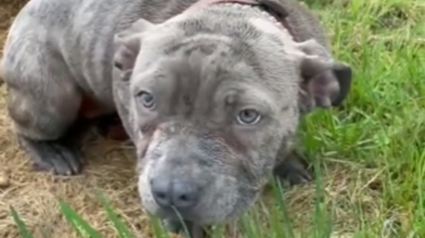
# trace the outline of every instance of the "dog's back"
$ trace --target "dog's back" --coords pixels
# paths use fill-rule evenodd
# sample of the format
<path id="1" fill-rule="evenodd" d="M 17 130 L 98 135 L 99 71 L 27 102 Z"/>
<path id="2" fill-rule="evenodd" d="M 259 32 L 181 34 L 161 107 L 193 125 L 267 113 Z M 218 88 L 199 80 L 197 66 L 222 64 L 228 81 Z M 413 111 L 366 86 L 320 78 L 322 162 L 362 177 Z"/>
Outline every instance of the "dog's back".
<path id="1" fill-rule="evenodd" d="M 16 18 L 10 30 L 4 53 L 4 69 L 15 68 L 10 65 L 19 61 L 22 65 L 33 60 L 27 54 L 41 54 L 51 50 L 55 54 L 60 54 L 77 84 L 87 93 L 99 98 L 101 101 L 110 102 L 111 93 L 109 88 L 105 88 L 105 80 L 110 81 L 110 60 L 112 56 L 112 40 L 114 34 L 130 26 L 132 22 L 142 17 L 154 23 L 160 23 L 182 12 L 198 0 L 172 0 L 168 1 L 158 0 L 70 0 L 66 1 L 46 0 L 32 0 L 23 8 Z M 306 7 L 293 0 L 279 0 L 289 13 L 288 21 L 291 25 L 294 32 L 301 41 L 313 38 L 328 49 L 330 49 L 325 33 L 316 17 L 311 14 Z M 4 75 L 7 81 L 8 75 Z"/>

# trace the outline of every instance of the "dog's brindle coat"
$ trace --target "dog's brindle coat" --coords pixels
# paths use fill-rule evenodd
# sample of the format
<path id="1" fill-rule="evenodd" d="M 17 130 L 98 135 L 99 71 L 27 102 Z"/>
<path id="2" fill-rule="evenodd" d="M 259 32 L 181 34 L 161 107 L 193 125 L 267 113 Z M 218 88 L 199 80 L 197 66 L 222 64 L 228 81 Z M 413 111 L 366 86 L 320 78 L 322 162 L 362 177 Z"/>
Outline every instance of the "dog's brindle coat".
<path id="1" fill-rule="evenodd" d="M 312 179 L 294 153 L 295 134 L 302 117 L 316 108 L 327 108 L 340 104 L 348 94 L 352 77 L 351 68 L 334 60 L 324 31 L 318 20 L 303 6 L 293 0 L 270 0 L 261 6 L 241 0 L 224 3 L 189 0 L 70 0 L 66 1 L 46 0 L 31 0 L 21 11 L 12 24 L 4 49 L 4 56 L 1 62 L 1 75 L 9 88 L 8 109 L 20 141 L 38 167 L 51 170 L 62 176 L 81 173 L 83 160 L 76 142 L 79 121 L 118 113 L 127 134 L 137 148 L 140 196 L 147 211 L 174 224 L 176 208 L 187 224 L 208 225 L 224 222 L 236 218 L 254 202 L 273 171 L 295 183 L 301 183 Z"/>

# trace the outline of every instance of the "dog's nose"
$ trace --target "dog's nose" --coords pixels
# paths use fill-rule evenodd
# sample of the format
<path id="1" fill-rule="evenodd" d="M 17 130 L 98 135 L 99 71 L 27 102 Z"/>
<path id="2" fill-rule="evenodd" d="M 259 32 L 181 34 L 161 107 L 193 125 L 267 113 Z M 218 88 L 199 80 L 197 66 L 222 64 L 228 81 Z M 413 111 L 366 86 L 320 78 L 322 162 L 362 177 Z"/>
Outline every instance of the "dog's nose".
<path id="1" fill-rule="evenodd" d="M 196 205 L 199 197 L 199 191 L 195 185 L 190 182 L 186 182 L 175 180 L 168 179 L 161 177 L 163 178 L 151 179 L 151 190 L 154 198 L 158 205 L 165 208 L 169 208 L 173 207 L 178 210 L 183 211 L 192 207 Z"/>

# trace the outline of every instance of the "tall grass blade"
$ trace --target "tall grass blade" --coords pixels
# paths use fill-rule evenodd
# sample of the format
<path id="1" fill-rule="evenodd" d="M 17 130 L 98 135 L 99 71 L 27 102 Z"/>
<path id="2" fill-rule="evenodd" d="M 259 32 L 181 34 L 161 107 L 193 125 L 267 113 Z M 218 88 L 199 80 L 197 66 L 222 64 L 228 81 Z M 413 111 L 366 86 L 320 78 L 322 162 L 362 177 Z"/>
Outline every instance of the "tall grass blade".
<path id="1" fill-rule="evenodd" d="M 156 238 L 168 238 L 170 237 L 167 231 L 166 232 L 160 220 L 156 218 L 151 216 L 151 223 L 150 221 L 152 228 L 153 232 Z"/>
<path id="2" fill-rule="evenodd" d="M 329 238 L 332 232 L 332 228 L 331 221 L 327 213 L 328 213 L 326 209 L 325 202 L 325 191 L 323 181 L 323 175 L 320 166 L 319 161 L 315 159 L 314 163 L 315 179 L 316 192 L 315 215 L 315 220 L 314 224 L 315 228 L 314 237 L 319 238 Z"/>
<path id="3" fill-rule="evenodd" d="M 133 238 L 136 237 L 132 234 L 131 234 L 129 230 L 124 223 L 123 223 L 115 212 L 110 205 L 110 204 L 106 197 L 102 192 L 98 191 L 95 192 L 97 196 L 100 200 L 103 206 L 106 210 L 108 218 L 113 222 L 114 226 L 118 233 L 120 237 L 121 238 Z"/>
<path id="4" fill-rule="evenodd" d="M 281 212 L 283 222 L 282 227 L 282 228 L 277 230 L 279 230 L 279 237 L 284 237 L 295 238 L 295 235 L 293 230 L 291 221 L 288 215 L 287 208 L 285 203 L 285 199 L 283 195 L 284 194 L 284 190 L 280 180 L 276 179 L 272 179 L 272 188 L 274 193 L 277 200 L 277 204 L 279 209 L 280 214 Z M 282 234 L 282 230 L 284 230 L 285 235 Z M 276 212 L 271 211 L 274 213 Z"/>
<path id="5" fill-rule="evenodd" d="M 73 227 L 79 235 L 81 237 L 99 238 L 103 238 L 94 228 L 89 225 L 87 221 L 86 221 L 73 210 L 70 206 L 63 202 L 59 202 L 60 209 L 63 214 L 67 220 Z M 89 236 L 84 236 L 83 233 L 87 235 Z"/>
<path id="6" fill-rule="evenodd" d="M 16 211 L 13 206 L 10 206 L 10 208 L 12 215 L 14 221 L 18 227 L 18 229 L 20 233 L 23 238 L 33 238 L 33 237 L 28 230 L 26 225 L 22 219 L 20 217 Z"/>

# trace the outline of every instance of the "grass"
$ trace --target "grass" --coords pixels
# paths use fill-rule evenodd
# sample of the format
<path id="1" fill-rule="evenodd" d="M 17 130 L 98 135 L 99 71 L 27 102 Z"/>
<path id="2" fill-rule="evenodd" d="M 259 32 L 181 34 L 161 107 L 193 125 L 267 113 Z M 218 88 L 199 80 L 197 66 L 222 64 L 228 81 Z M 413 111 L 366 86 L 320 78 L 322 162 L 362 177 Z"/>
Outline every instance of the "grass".
<path id="1" fill-rule="evenodd" d="M 234 232 L 235 228 L 216 228 L 214 237 L 223 237 L 223 233 L 232 234 L 225 237 L 236 237 L 236 233 L 248 238 L 275 238 L 312 237 L 316 238 L 345 237 L 361 238 L 378 237 L 425 237 L 425 0 L 304 0 L 316 12 L 331 33 L 335 57 L 352 65 L 355 73 L 354 84 L 350 95 L 343 108 L 327 111 L 318 111 L 307 118 L 302 127 L 302 142 L 310 159 L 319 165 L 322 171 L 312 188 L 295 188 L 284 193 L 275 190 L 272 202 L 262 201 L 248 212 L 239 222 L 240 231 Z M 70 223 L 78 230 L 88 233 L 93 232 L 90 237 L 102 237 L 62 202 L 62 210 Z M 108 215 L 115 227 L 119 237 L 132 237 L 130 232 L 111 208 L 105 205 Z M 165 237 L 160 224 L 153 221 L 152 229 L 157 237 Z M 11 213 L 19 227 L 24 226 L 15 211 Z M 22 230 L 22 237 L 31 237 L 28 233 Z"/>
<path id="2" fill-rule="evenodd" d="M 272 182 L 272 190 L 277 198 L 272 205 L 277 209 L 267 210 L 269 209 L 261 209 L 254 211 L 249 211 L 249 214 L 244 216 L 241 220 L 239 225 L 241 234 L 245 237 L 250 238 L 256 238 L 260 237 L 269 238 L 293 238 L 297 237 L 291 227 L 289 226 L 290 222 L 284 200 L 284 188 L 280 183 Z M 65 202 L 58 201 L 61 212 L 69 224 L 80 237 L 85 238 L 103 238 L 103 236 L 97 231 Z M 119 238 L 136 238 L 127 225 L 123 223 L 119 216 L 111 206 L 104 194 L 100 192 L 96 192 L 97 197 L 101 202 L 108 215 L 109 221 L 112 223 Z M 326 211 L 323 210 L 322 204 L 319 200 L 316 212 L 316 225 L 314 233 L 316 238 L 329 237 L 331 230 L 331 224 L 324 224 L 323 221 L 326 221 Z M 10 209 L 14 220 L 20 233 L 23 238 L 34 238 L 29 232 L 25 223 L 12 206 Z M 171 238 L 171 236 L 166 230 L 163 224 L 155 218 L 151 217 L 152 230 L 156 238 Z M 224 227 L 214 227 L 209 231 L 212 238 L 219 238 L 224 237 Z M 266 215 L 273 217 L 271 229 L 266 229 L 258 224 L 264 224 Z M 320 178 L 316 183 L 319 192 L 324 190 L 320 185 Z M 51 238 L 46 233 L 42 238 Z M 282 224 L 287 226 L 282 230 Z"/>

